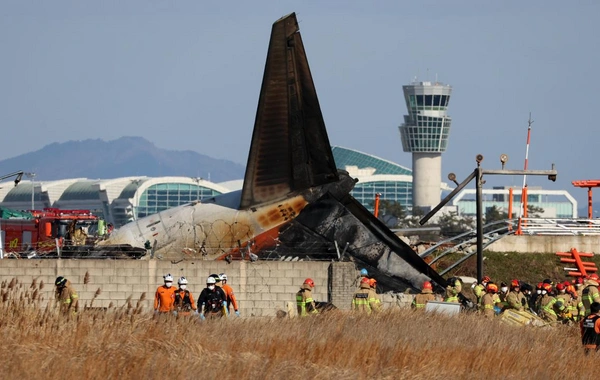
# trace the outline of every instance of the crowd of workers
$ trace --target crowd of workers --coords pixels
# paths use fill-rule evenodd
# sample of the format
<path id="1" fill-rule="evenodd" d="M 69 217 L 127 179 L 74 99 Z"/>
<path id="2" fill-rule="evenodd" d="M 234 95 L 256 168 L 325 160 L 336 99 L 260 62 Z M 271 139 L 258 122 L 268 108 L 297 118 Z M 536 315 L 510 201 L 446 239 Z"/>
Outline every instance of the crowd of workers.
<path id="1" fill-rule="evenodd" d="M 192 294 L 187 288 L 188 280 L 183 276 L 178 279 L 178 289 L 173 286 L 173 277 L 170 273 L 163 276 L 164 284 L 158 287 L 155 294 L 154 303 L 154 309 L 155 313 L 172 314 L 177 315 L 188 316 L 192 314 L 197 314 L 203 320 L 207 318 L 212 319 L 226 317 L 233 313 L 239 317 L 240 315 L 238 304 L 232 288 L 227 284 L 228 278 L 224 272 L 220 274 L 211 274 L 206 281 L 206 288 L 203 289 L 198 298 L 197 305 Z"/>
<path id="2" fill-rule="evenodd" d="M 546 279 L 536 285 L 535 289 L 531 285 L 515 279 L 511 281 L 510 286 L 502 282 L 499 286 L 487 276 L 483 277 L 481 283 L 474 283 L 472 288 L 478 310 L 485 318 L 492 318 L 507 310 L 515 310 L 519 312 L 528 312 L 541 318 L 549 324 L 558 323 L 580 323 L 582 343 L 587 350 L 600 350 L 600 304 L 599 277 L 596 273 L 591 275 L 579 277 L 575 280 L 555 283 L 551 279 Z M 450 278 L 443 299 L 439 296 L 438 300 L 453 303 L 460 303 L 463 296 L 462 281 L 458 278 Z M 431 283 L 427 281 L 423 283 L 422 292 L 415 297 L 412 305 L 414 309 L 425 308 L 428 301 L 436 300 Z"/>
<path id="3" fill-rule="evenodd" d="M 538 316 L 548 323 L 580 323 L 583 345 L 589 350 L 600 350 L 600 304 L 599 275 L 593 274 L 574 280 L 554 283 L 550 278 L 538 283 L 535 289 L 530 285 L 515 279 L 509 285 L 501 282 L 500 287 L 487 276 L 483 277 L 481 283 L 474 283 L 472 289 L 479 312 L 487 318 L 492 318 L 506 310 L 526 311 Z M 228 278 L 225 273 L 210 275 L 207 279 L 206 286 L 199 295 L 197 305 L 192 294 L 187 288 L 188 282 L 185 277 L 178 278 L 178 288 L 173 286 L 174 279 L 170 273 L 163 276 L 164 284 L 157 288 L 153 305 L 155 313 L 182 315 L 197 314 L 202 320 L 226 317 L 233 313 L 240 317 L 238 304 L 232 288 L 227 283 Z M 352 298 L 351 309 L 357 312 L 368 314 L 377 313 L 382 310 L 381 301 L 376 291 L 377 281 L 369 277 L 366 269 L 361 269 L 358 288 Z M 424 281 L 421 292 L 415 296 L 411 306 L 415 309 L 424 309 L 429 301 L 437 300 L 454 303 L 460 303 L 463 296 L 463 284 L 459 278 L 450 278 L 443 298 L 434 294 L 431 282 Z M 62 311 L 76 313 L 78 309 L 78 296 L 70 281 L 60 275 L 55 281 L 56 289 L 55 297 Z M 297 314 L 302 317 L 319 313 L 312 295 L 315 285 L 312 279 L 306 278 L 296 295 Z"/>

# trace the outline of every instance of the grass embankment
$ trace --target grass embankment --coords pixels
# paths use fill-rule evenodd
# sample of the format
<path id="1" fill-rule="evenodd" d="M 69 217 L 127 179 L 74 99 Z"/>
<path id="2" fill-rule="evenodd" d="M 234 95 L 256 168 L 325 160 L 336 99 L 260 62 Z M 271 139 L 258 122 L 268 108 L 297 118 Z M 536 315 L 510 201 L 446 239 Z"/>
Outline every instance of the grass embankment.
<path id="1" fill-rule="evenodd" d="M 566 264 L 560 262 L 560 257 L 554 254 L 524 253 L 508 252 L 510 253 L 484 252 L 484 256 L 483 267 L 484 275 L 488 275 L 494 281 L 498 283 L 502 281 L 509 284 L 512 279 L 519 279 L 535 286 L 538 283 L 547 278 L 557 281 L 572 279 L 563 268 L 566 267 L 574 267 L 574 264 Z M 448 273 L 447 276 L 470 276 L 476 278 L 477 270 L 476 256 L 473 256 L 456 268 Z M 453 263 L 461 257 L 461 254 L 451 254 L 447 259 L 443 257 L 438 265 L 438 270 L 442 269 Z M 585 258 L 585 261 L 592 261 L 596 263 L 596 267 L 600 268 L 600 255 L 596 255 L 591 258 Z"/>
<path id="2" fill-rule="evenodd" d="M 12 289 L 3 283 L 0 326 L 3 353 L 0 357 L 0 377 L 63 379 L 75 378 L 96 379 L 187 379 L 196 378 L 229 379 L 365 379 L 370 378 L 409 379 L 488 378 L 492 379 L 559 378 L 597 379 L 598 358 L 585 357 L 581 351 L 577 328 L 572 326 L 558 326 L 551 328 L 515 328 L 472 314 L 449 317 L 403 310 L 390 312 L 371 318 L 336 311 L 322 316 L 298 319 L 238 319 L 204 322 L 179 317 L 159 318 L 136 307 L 133 300 L 131 307 L 103 312 L 80 312 L 78 316 L 64 318 L 51 309 L 41 309 L 36 306 L 41 293 L 49 297 L 49 290 L 39 290 L 35 284 L 20 287 L 13 283 Z"/>

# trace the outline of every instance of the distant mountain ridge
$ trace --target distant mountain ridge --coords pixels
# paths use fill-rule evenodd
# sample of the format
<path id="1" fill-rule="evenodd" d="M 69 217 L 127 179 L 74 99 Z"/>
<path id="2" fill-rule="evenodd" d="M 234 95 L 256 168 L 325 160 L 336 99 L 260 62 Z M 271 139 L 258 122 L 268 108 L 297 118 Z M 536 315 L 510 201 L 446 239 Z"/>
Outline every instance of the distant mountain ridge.
<path id="1" fill-rule="evenodd" d="M 39 150 L 0 161 L 0 175 L 22 170 L 26 172 L 31 171 L 36 173 L 35 181 L 44 181 L 84 177 L 92 179 L 107 179 L 130 176 L 147 176 L 151 177 L 168 176 L 177 176 L 200 177 L 216 182 L 240 179 L 244 178 L 245 166 L 230 161 L 212 158 L 190 150 L 179 151 L 157 148 L 154 144 L 142 137 L 122 137 L 116 140 L 106 141 L 99 139 L 90 139 L 79 141 L 70 141 L 62 143 L 52 143 Z"/>

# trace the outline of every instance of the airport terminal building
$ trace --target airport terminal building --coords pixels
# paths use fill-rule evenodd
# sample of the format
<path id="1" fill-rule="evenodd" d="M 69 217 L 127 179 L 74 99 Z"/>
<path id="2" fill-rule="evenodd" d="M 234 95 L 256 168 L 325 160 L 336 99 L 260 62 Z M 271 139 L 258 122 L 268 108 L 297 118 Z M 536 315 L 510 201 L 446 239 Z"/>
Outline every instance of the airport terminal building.
<path id="1" fill-rule="evenodd" d="M 23 181 L 16 187 L 12 182 L 0 183 L 0 207 L 18 210 L 25 210 L 49 208 L 88 210 L 117 227 L 121 226 L 133 220 L 184 204 L 241 189 L 244 180 L 229 181 L 217 184 L 197 177 L 155 177 L 133 176 L 111 179 L 93 179 L 79 178 L 42 182 Z M 397 202 L 410 211 L 413 203 L 413 178 L 411 169 L 385 159 L 359 151 L 334 145 L 332 149 L 337 168 L 347 170 L 350 175 L 358 180 L 351 194 L 368 209 L 373 211 L 376 193 L 382 194 L 380 199 Z M 568 218 L 577 217 L 577 202 L 566 190 L 556 191 L 531 188 L 528 194 L 529 203 L 545 210 L 543 217 Z M 474 190 L 465 189 L 455 197 L 452 203 L 453 208 L 459 215 L 470 216 L 475 215 Z M 507 210 L 508 189 L 484 189 L 484 209 L 495 206 L 504 211 Z M 438 199 L 453 189 L 442 181 Z M 520 190 L 515 189 L 514 203 L 517 210 L 520 200 Z"/>

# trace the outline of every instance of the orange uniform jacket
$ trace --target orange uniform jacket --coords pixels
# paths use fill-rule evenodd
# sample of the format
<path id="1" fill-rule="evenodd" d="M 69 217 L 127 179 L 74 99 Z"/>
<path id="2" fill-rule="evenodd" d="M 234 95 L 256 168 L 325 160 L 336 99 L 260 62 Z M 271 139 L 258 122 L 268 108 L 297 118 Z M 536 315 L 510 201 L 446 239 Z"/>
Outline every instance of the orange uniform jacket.
<path id="1" fill-rule="evenodd" d="M 160 312 L 168 312 L 173 310 L 174 299 L 175 297 L 176 287 L 171 286 L 169 289 L 165 285 L 158 287 L 155 295 L 154 304 L 154 310 L 158 310 Z"/>
<path id="2" fill-rule="evenodd" d="M 222 288 L 226 295 L 227 305 L 228 309 L 232 305 L 234 309 L 234 311 L 238 311 L 238 304 L 236 299 L 234 295 L 233 289 L 227 284 L 223 284 Z"/>

